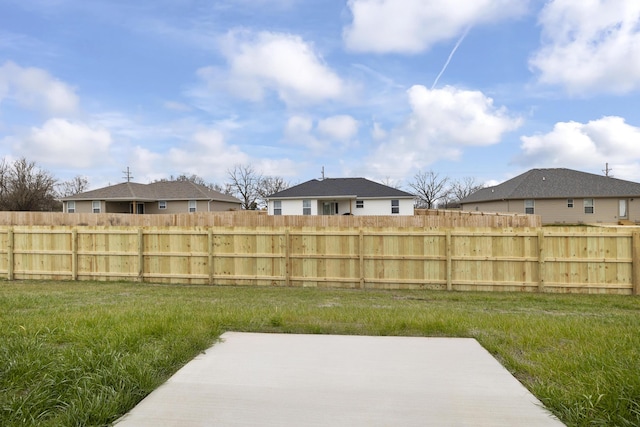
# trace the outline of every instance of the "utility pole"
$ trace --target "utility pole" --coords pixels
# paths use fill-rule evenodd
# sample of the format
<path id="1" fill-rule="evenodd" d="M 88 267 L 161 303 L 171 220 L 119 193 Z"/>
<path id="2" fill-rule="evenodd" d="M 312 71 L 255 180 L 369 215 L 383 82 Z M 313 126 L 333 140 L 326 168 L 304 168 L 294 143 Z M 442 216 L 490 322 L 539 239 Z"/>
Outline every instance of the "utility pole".
<path id="1" fill-rule="evenodd" d="M 121 171 L 125 174 L 124 178 L 125 178 L 127 182 L 130 182 L 133 177 L 129 167 L 127 165 L 126 171 Z"/>
<path id="2" fill-rule="evenodd" d="M 605 169 L 601 172 L 604 172 L 605 176 L 609 177 L 613 177 L 610 174 L 610 173 L 612 170 L 611 168 L 610 170 L 608 163 L 606 163 Z"/>

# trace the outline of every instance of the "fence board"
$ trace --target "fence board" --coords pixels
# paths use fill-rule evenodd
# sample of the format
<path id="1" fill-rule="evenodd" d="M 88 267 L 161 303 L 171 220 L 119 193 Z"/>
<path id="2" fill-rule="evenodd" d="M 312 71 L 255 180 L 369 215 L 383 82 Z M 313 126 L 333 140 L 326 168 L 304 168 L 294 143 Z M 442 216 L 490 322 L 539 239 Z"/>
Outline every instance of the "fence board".
<path id="1" fill-rule="evenodd" d="M 343 215 L 325 216 L 269 216 L 263 211 L 204 212 L 172 214 L 151 214 L 141 215 L 106 213 L 97 214 L 89 213 L 37 212 L 0 212 L 0 225 L 11 226 L 31 225 L 38 226 L 119 226 L 142 227 L 318 227 L 346 227 L 350 228 L 367 227 L 415 227 L 428 228 L 451 227 L 512 227 L 516 228 L 541 226 L 541 218 L 537 215 L 498 213 L 466 212 L 443 210 L 416 210 L 415 215 L 409 216 L 390 215 L 386 216 L 348 216 Z"/>
<path id="2" fill-rule="evenodd" d="M 483 228 L 427 229 L 419 227 L 363 227 L 354 229 L 342 227 L 136 227 L 0 226 L 0 272 L 10 279 L 136 280 L 164 283 L 276 286 L 372 288 L 386 289 L 421 288 L 468 290 L 608 293 L 638 294 L 640 289 L 639 259 L 640 233 L 625 229 L 600 229 L 524 228 L 487 229 Z"/>

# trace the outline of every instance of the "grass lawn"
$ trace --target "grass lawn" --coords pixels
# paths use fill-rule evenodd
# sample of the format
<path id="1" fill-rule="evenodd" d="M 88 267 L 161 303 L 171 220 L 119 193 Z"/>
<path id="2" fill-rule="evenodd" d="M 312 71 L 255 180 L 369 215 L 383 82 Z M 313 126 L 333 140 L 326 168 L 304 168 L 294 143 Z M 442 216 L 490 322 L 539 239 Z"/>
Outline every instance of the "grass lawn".
<path id="1" fill-rule="evenodd" d="M 196 355 L 211 345 L 225 331 L 339 334 L 474 337 L 564 422 L 571 426 L 615 425 L 640 426 L 640 298 L 628 296 L 572 295 L 497 293 L 467 293 L 436 291 L 367 291 L 318 289 L 175 286 L 126 283 L 64 282 L 0 282 L 0 425 L 84 426 L 109 425 Z"/>

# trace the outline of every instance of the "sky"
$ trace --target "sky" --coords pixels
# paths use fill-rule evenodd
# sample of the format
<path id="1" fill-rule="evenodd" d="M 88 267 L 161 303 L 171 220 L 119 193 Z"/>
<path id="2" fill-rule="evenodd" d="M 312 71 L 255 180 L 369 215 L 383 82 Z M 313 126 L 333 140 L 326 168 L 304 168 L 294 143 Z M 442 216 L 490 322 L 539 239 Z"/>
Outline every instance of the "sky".
<path id="1" fill-rule="evenodd" d="M 569 168 L 603 175 L 606 164 L 614 177 L 640 182 L 640 1 L 634 0 L 127 0 L 0 0 L 0 156 L 9 161 L 24 157 L 62 181 L 78 176 L 86 177 L 92 189 L 125 181 L 125 171 L 128 167 L 135 182 L 146 183 L 183 174 L 195 174 L 212 183 L 228 183 L 227 172 L 236 165 L 249 165 L 260 174 L 281 177 L 293 184 L 324 177 L 364 177 L 406 189 L 418 172 L 431 171 L 455 181 L 469 177 L 491 186 L 534 168 Z"/>

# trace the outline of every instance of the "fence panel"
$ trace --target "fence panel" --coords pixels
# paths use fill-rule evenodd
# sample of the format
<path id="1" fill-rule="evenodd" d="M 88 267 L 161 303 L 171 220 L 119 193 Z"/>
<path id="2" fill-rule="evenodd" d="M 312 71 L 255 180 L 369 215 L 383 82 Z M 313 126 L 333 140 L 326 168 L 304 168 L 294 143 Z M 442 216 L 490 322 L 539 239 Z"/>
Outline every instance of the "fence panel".
<path id="1" fill-rule="evenodd" d="M 423 289 L 566 292 L 640 294 L 640 232 L 629 229 L 597 228 L 477 228 L 427 229 L 420 227 L 127 227 L 57 227 L 18 226 L 0 228 L 0 272 L 9 279 L 132 280 L 161 283 L 397 289 Z"/>
<path id="2" fill-rule="evenodd" d="M 416 210 L 416 215 L 406 216 L 393 215 L 383 216 L 351 216 L 347 215 L 319 216 L 269 216 L 263 211 L 202 212 L 173 214 L 151 214 L 141 215 L 106 213 L 97 214 L 85 213 L 39 212 L 0 212 L 0 226 L 104 226 L 163 227 L 171 226 L 186 227 L 333 227 L 363 228 L 370 227 L 421 227 L 425 228 L 462 227 L 541 227 L 541 216 L 535 215 L 451 211 L 445 210 Z"/>

